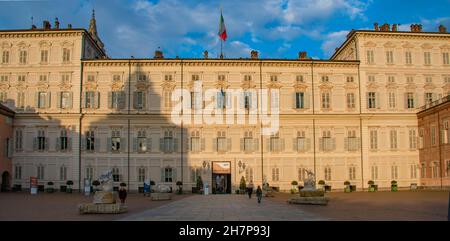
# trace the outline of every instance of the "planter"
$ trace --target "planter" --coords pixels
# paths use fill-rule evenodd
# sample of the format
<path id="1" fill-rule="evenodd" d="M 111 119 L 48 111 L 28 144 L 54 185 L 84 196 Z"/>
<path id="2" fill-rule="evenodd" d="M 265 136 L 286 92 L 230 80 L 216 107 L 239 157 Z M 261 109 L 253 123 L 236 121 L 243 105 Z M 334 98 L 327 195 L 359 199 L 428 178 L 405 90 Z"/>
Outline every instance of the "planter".
<path id="1" fill-rule="evenodd" d="M 350 185 L 351 192 L 356 192 L 356 185 Z"/>
<path id="2" fill-rule="evenodd" d="M 346 186 L 344 189 L 345 194 L 346 193 L 350 193 L 351 191 L 351 190 L 350 186 Z"/>
<path id="3" fill-rule="evenodd" d="M 331 186 L 329 185 L 325 185 L 324 188 L 325 192 L 331 192 Z"/>
<path id="4" fill-rule="evenodd" d="M 63 185 L 61 186 L 60 187 L 60 192 L 66 192 L 67 188 L 68 187 Z"/>
<path id="5" fill-rule="evenodd" d="M 392 184 L 391 187 L 391 191 L 393 192 L 397 192 L 398 191 L 398 187 L 397 184 Z"/>
<path id="6" fill-rule="evenodd" d="M 374 185 L 370 185 L 368 191 L 371 192 L 375 192 L 375 186 Z"/>
<path id="7" fill-rule="evenodd" d="M 68 189 L 67 187 L 66 193 L 72 193 L 72 188 L 70 186 Z"/>
<path id="8" fill-rule="evenodd" d="M 47 189 L 47 193 L 53 193 L 54 192 L 54 188 L 52 187 L 48 187 Z"/>
<path id="9" fill-rule="evenodd" d="M 144 187 L 138 187 L 138 193 L 144 193 Z"/>

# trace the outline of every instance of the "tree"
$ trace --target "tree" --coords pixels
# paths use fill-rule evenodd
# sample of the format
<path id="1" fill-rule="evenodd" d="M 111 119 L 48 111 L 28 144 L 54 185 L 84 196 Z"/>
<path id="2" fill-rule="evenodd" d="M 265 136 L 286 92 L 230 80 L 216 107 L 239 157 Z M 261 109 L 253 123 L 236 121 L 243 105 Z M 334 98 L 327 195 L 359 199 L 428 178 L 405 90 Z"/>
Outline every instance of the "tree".
<path id="1" fill-rule="evenodd" d="M 241 190 L 245 190 L 246 188 L 246 181 L 244 177 L 245 176 L 242 176 L 240 182 L 240 187 L 239 185 L 240 189 Z"/>

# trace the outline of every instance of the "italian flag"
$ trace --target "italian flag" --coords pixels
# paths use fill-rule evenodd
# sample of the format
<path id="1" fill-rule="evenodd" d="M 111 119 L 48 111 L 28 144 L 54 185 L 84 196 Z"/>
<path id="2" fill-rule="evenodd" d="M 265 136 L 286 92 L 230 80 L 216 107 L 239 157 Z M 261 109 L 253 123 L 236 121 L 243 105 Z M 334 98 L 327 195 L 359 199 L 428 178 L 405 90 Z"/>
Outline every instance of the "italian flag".
<path id="1" fill-rule="evenodd" d="M 219 27 L 219 32 L 218 34 L 220 38 L 224 41 L 226 41 L 227 37 L 226 29 L 223 16 L 221 11 L 221 13 Z"/>

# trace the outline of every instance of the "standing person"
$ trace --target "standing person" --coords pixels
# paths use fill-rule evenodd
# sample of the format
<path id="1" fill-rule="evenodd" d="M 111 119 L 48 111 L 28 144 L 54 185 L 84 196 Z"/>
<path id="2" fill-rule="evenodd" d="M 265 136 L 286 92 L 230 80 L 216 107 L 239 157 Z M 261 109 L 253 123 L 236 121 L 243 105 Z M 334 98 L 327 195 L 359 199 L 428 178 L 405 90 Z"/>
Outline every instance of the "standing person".
<path id="1" fill-rule="evenodd" d="M 247 187 L 247 190 L 248 194 L 250 200 L 253 192 L 253 183 L 254 182 L 250 181 Z"/>
<path id="2" fill-rule="evenodd" d="M 260 186 L 258 184 L 258 187 L 256 191 L 257 199 L 258 199 L 258 203 L 261 203 L 262 195 L 262 190 Z"/>
<path id="3" fill-rule="evenodd" d="M 119 199 L 121 200 L 121 204 L 124 204 L 125 202 L 125 200 L 127 196 L 127 192 L 125 188 L 125 187 L 122 186 L 119 191 Z"/>

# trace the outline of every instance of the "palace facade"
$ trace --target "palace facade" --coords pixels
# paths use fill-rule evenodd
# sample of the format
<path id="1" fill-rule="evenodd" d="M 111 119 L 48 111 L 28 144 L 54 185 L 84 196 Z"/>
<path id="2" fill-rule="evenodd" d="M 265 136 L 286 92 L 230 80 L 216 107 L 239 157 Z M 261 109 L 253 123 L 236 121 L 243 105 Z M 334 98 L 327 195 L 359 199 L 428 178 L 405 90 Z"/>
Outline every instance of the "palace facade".
<path id="1" fill-rule="evenodd" d="M 401 32 L 387 25 L 371 30 L 352 30 L 342 45 L 329 60 L 318 60 L 307 58 L 305 53 L 299 54 L 299 59 L 260 59 L 254 50 L 251 58 L 233 59 L 214 59 L 206 57 L 197 59 L 166 59 L 159 50 L 152 59 L 112 59 L 106 56 L 103 44 L 97 34 L 95 19 L 93 15 L 89 29 L 59 28 L 58 22 L 53 29 L 47 21 L 42 28 L 0 31 L 0 93 L 1 100 L 15 112 L 12 184 L 28 188 L 30 176 L 36 176 L 43 186 L 49 181 L 64 186 L 67 180 L 74 180 L 74 189 L 82 186 L 85 178 L 94 180 L 105 171 L 112 170 L 115 183 L 126 182 L 131 190 L 138 190 L 146 179 L 176 187 L 176 181 L 182 181 L 185 191 L 194 186 L 199 176 L 213 188 L 219 176 L 224 175 L 227 192 L 238 188 L 241 177 L 258 185 L 264 181 L 283 190 L 290 190 L 292 181 L 302 182 L 308 169 L 315 173 L 316 181 L 323 180 L 334 189 L 342 189 L 345 181 L 349 181 L 359 189 L 367 187 L 367 181 L 372 180 L 381 188 L 390 187 L 391 180 L 397 180 L 400 187 L 409 187 L 413 182 L 422 186 L 417 113 L 418 107 L 447 95 L 450 89 L 450 34 L 441 26 L 438 32 L 422 32 L 420 25 L 411 25 L 411 32 Z M 209 104 L 201 97 L 207 89 L 219 89 L 213 105 L 225 110 L 221 120 L 227 118 L 226 110 L 235 102 L 225 94 L 230 90 L 243 90 L 243 94 L 235 99 L 246 111 L 233 117 L 244 116 L 246 122 L 230 124 L 225 121 L 210 124 L 198 110 Z M 262 101 L 279 108 L 279 132 L 263 136 L 262 129 L 265 124 L 260 120 Z M 182 109 L 192 121 L 175 122 L 172 113 L 176 103 L 171 100 L 175 89 L 186 89 L 190 95 L 182 99 Z M 265 100 L 256 92 L 265 89 L 280 91 L 278 95 Z M 257 122 L 248 121 L 256 115 Z M 195 118 L 204 120 L 196 123 Z"/>

